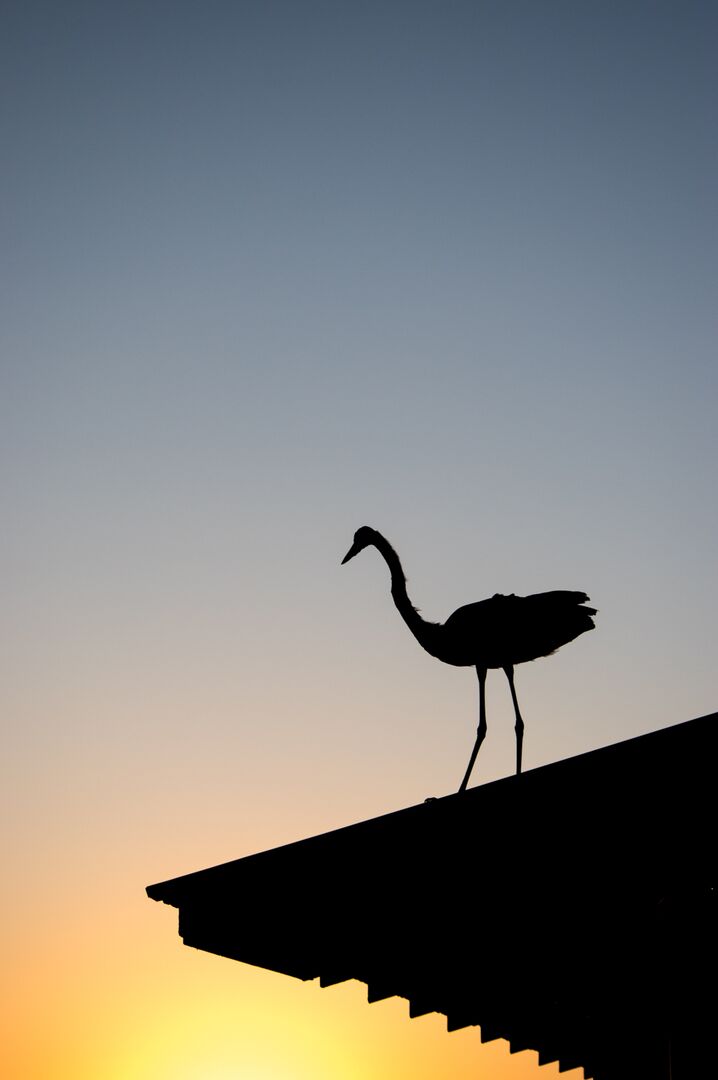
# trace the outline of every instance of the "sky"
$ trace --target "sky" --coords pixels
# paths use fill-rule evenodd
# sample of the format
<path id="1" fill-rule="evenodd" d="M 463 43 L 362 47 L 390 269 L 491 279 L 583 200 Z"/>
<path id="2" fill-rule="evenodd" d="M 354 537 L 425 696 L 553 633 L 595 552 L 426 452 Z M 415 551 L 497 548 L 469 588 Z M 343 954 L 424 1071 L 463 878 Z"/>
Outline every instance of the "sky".
<path id="1" fill-rule="evenodd" d="M 183 948 L 173 912 L 146 899 L 146 885 L 455 791 L 474 741 L 477 701 L 475 673 L 442 665 L 422 652 L 392 607 L 386 568 L 374 550 L 339 566 L 360 524 L 380 528 L 402 556 L 412 599 L 431 620 L 493 593 L 583 589 L 598 609 L 597 627 L 551 658 L 517 668 L 527 769 L 714 711 L 718 706 L 714 672 L 716 431 L 716 6 L 708 2 L 289 0 L 7 1 L 0 45 L 2 273 L 0 460 L 3 505 L 2 856 L 5 878 L 0 917 L 7 995 L 0 1046 L 6 1080 L 439 1080 L 550 1080 L 558 1071 L 499 1042 L 482 1045 L 478 1028 L 448 1034 L 438 1015 L 409 1021 L 406 1001 L 366 1004 L 366 989 L 354 982 L 327 989 Z M 512 703 L 501 672 L 488 676 L 488 731 L 472 784 L 510 775 L 514 760 Z M 490 880 L 477 837 L 476 880 Z"/>

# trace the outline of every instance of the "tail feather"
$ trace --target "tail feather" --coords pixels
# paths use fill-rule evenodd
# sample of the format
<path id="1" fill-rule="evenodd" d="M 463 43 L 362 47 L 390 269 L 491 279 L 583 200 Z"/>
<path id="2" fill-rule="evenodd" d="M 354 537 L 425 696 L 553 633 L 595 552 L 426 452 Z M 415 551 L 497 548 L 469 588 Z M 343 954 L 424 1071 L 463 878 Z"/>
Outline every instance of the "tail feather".
<path id="1" fill-rule="evenodd" d="M 590 597 L 583 592 L 567 590 L 554 590 L 539 595 L 546 597 L 548 599 L 560 602 L 582 604 L 589 601 Z"/>

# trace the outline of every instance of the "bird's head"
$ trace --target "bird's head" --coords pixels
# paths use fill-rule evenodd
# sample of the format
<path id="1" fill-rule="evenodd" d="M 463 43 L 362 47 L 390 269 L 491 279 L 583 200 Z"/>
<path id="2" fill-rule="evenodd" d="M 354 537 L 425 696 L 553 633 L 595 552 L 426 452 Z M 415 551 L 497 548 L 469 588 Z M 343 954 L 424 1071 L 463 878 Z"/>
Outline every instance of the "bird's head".
<path id="1" fill-rule="evenodd" d="M 367 547 L 375 543 L 377 535 L 376 530 L 366 526 L 362 526 L 355 532 L 352 545 L 347 553 L 342 560 L 342 564 L 347 562 Z"/>

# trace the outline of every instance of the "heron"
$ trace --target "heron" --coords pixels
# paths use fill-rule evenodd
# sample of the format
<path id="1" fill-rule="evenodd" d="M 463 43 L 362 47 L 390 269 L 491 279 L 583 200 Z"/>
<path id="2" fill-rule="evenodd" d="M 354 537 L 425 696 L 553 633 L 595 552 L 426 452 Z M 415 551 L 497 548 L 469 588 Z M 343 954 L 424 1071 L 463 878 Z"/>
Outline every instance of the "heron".
<path id="1" fill-rule="evenodd" d="M 369 526 L 363 526 L 355 532 L 351 547 L 342 560 L 342 566 L 369 546 L 375 547 L 388 566 L 391 578 L 391 594 L 396 608 L 416 640 L 430 655 L 452 666 L 475 666 L 479 684 L 479 721 L 476 738 L 467 768 L 458 791 L 465 790 L 487 730 L 485 696 L 485 687 L 488 669 L 502 668 L 508 680 L 515 717 L 516 753 L 516 775 L 521 774 L 524 727 L 514 683 L 514 666 L 547 656 L 595 626 L 592 616 L 596 615 L 596 609 L 585 606 L 590 597 L 579 591 L 557 590 L 524 596 L 499 594 L 458 608 L 442 623 L 430 622 L 424 619 L 408 597 L 405 575 L 398 554 L 382 534 Z"/>

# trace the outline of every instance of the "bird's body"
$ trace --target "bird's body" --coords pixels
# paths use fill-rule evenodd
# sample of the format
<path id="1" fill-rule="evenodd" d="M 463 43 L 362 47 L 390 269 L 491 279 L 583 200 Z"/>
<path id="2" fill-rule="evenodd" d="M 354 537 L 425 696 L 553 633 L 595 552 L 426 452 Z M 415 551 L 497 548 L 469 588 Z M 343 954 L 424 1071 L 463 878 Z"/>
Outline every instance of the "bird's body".
<path id="1" fill-rule="evenodd" d="M 523 596 L 497 594 L 490 598 L 460 607 L 442 624 L 425 621 L 408 598 L 405 577 L 397 554 L 383 535 L 365 525 L 356 532 L 353 544 L 343 561 L 347 561 L 368 546 L 374 546 L 384 558 L 390 570 L 392 596 L 398 611 L 421 646 L 434 657 L 453 666 L 472 666 L 476 668 L 480 686 L 480 718 L 476 744 L 460 790 L 465 788 L 486 729 L 484 689 L 487 669 L 503 668 L 509 681 L 516 717 L 517 753 L 517 774 L 521 771 L 523 723 L 518 706 L 513 679 L 513 666 L 549 655 L 584 632 L 594 628 L 595 609 L 583 606 L 589 598 L 584 592 L 559 590 Z"/>
<path id="2" fill-rule="evenodd" d="M 480 663 L 487 668 L 502 668 L 547 656 L 585 631 L 593 628 L 591 617 L 592 610 L 580 607 L 588 598 L 585 593 L 560 590 L 523 596 L 495 594 L 492 598 L 463 606 L 454 612 L 441 627 L 445 654 L 437 657 L 458 666 L 475 666 Z"/>

